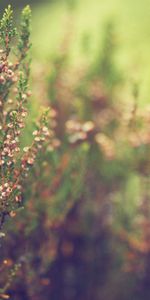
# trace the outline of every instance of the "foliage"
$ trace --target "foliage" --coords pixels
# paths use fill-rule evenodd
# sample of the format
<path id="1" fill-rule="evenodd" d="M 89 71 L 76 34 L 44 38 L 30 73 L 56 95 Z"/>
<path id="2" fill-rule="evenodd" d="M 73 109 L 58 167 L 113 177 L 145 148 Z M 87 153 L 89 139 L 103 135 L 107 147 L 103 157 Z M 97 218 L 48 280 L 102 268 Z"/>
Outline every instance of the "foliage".
<path id="1" fill-rule="evenodd" d="M 148 190 L 150 135 L 149 108 L 142 108 L 138 106 L 138 87 L 135 82 L 128 102 L 125 93 L 126 83 L 116 63 L 115 56 L 115 41 L 114 28 L 111 22 L 105 26 L 103 38 L 96 59 L 75 69 L 70 68 L 69 59 L 70 33 L 66 33 L 60 48 L 44 69 L 43 73 L 38 74 L 40 81 L 36 77 L 33 85 L 38 90 L 40 101 L 50 104 L 51 109 L 46 111 L 35 125 L 28 117 L 31 131 L 34 137 L 30 147 L 25 147 L 20 135 L 25 124 L 24 119 L 27 114 L 26 102 L 30 94 L 28 89 L 29 81 L 29 65 L 28 52 L 30 48 L 30 25 L 31 13 L 29 7 L 23 9 L 19 33 L 13 28 L 11 7 L 7 8 L 1 22 L 1 73 L 0 77 L 1 121 L 1 227 L 3 224 L 5 215 L 15 216 L 16 209 L 21 206 L 23 197 L 25 208 L 15 218 L 7 223 L 5 239 L 2 231 L 0 237 L 3 243 L 1 254 L 1 271 L 3 275 L 0 279 L 1 291 L 1 299 L 8 299 L 12 296 L 18 299 L 24 295 L 25 299 L 65 299 L 71 289 L 76 298 L 81 299 L 78 293 L 83 285 L 82 298 L 87 299 L 90 292 L 91 299 L 137 299 L 136 288 L 140 288 L 141 297 L 149 298 L 149 294 L 144 289 L 149 277 L 149 194 Z M 63 288 L 57 289 L 57 281 L 62 282 Z M 89 276 L 81 272 L 82 268 L 88 270 Z M 23 137 L 29 136 L 25 126 Z M 126 292 L 126 283 L 130 289 Z M 67 274 L 72 274 L 68 279 Z M 14 62 L 10 63 L 9 58 Z M 29 172 L 30 176 L 26 177 Z"/>
<path id="2" fill-rule="evenodd" d="M 33 132 L 34 138 L 31 146 L 21 149 L 20 142 L 21 131 L 25 126 L 25 122 L 24 120 L 27 114 L 26 104 L 30 94 L 28 87 L 29 71 L 29 63 L 27 58 L 27 54 L 29 49 L 30 26 L 31 12 L 28 5 L 22 12 L 22 18 L 20 31 L 19 34 L 13 26 L 13 12 L 10 6 L 7 7 L 0 22 L 1 53 L 0 56 L 0 123 L 0 193 L 0 230 L 3 226 L 7 215 L 13 217 L 16 215 L 15 211 L 22 206 L 23 183 L 30 169 L 33 164 L 41 146 L 45 138 L 49 134 L 48 129 L 46 126 L 47 113 L 45 111 L 37 125 L 37 129 Z M 4 294 L 8 288 L 16 272 L 17 272 L 18 264 L 16 264 L 8 276 L 8 281 L 4 284 L 4 288 L 1 289 L 2 294 L 0 298 L 5 299 L 10 298 Z M 13 45 L 13 39 L 16 38 L 15 42 L 16 48 Z M 1 239 L 5 234 L 1 232 Z"/>

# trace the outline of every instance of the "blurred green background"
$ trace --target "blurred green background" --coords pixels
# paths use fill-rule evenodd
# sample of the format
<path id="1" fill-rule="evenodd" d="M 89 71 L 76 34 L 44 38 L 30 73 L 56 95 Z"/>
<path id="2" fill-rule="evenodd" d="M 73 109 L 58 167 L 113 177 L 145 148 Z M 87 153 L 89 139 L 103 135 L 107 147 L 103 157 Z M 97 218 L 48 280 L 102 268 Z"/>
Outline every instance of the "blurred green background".
<path id="1" fill-rule="evenodd" d="M 118 63 L 123 69 L 129 81 L 133 75 L 140 83 L 140 89 L 143 103 L 149 101 L 150 69 L 149 47 L 150 43 L 149 39 L 150 33 L 150 1 L 146 0 L 142 1 L 142 5 L 140 0 L 121 0 L 79 0 L 70 1 L 68 0 L 48 0 L 38 1 L 29 0 L 15 1 L 2 0 L 0 4 L 1 11 L 7 4 L 11 4 L 15 10 L 20 10 L 20 8 L 26 4 L 30 4 L 33 9 L 33 29 L 32 33 L 33 39 L 33 49 L 34 57 L 42 61 L 48 58 L 57 48 L 60 40 L 64 34 L 67 15 L 67 7 L 71 9 L 70 3 L 73 2 L 76 8 L 73 13 L 74 22 L 73 27 L 74 32 L 72 37 L 71 58 L 73 63 L 78 62 L 79 58 L 83 58 L 85 54 L 82 48 L 81 42 L 84 36 L 88 36 L 90 43 L 88 55 L 91 59 L 95 53 L 100 42 L 104 24 L 109 20 L 114 20 L 117 39 L 117 59 Z"/>

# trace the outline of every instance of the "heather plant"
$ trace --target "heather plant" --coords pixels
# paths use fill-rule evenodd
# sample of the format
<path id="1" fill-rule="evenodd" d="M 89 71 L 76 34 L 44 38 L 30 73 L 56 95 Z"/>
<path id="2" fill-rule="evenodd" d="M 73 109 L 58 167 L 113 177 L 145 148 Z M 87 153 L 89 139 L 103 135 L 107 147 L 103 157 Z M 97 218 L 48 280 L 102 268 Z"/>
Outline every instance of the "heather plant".
<path id="1" fill-rule="evenodd" d="M 0 22 L 0 45 L 1 43 L 0 56 L 0 105 L 1 109 L 0 114 L 0 135 L 1 139 L 0 144 L 0 213 L 1 218 L 0 225 L 1 229 L 7 215 L 14 216 L 15 214 L 15 210 L 21 206 L 22 198 L 22 184 L 35 160 L 42 143 L 48 134 L 48 129 L 46 126 L 46 111 L 42 116 L 35 131 L 33 132 L 34 138 L 31 146 L 21 149 L 20 144 L 20 139 L 22 130 L 25 126 L 25 119 L 27 115 L 27 103 L 30 96 L 29 86 L 28 82 L 29 80 L 30 62 L 28 56 L 28 52 L 30 48 L 30 33 L 31 11 L 29 6 L 25 7 L 22 12 L 19 32 L 13 25 L 13 12 L 10 6 L 7 7 Z"/>
<path id="2" fill-rule="evenodd" d="M 33 137 L 31 145 L 22 147 L 22 143 L 21 142 L 25 134 L 26 118 L 28 114 L 28 100 L 31 95 L 29 88 L 30 60 L 29 53 L 31 45 L 30 41 L 31 21 L 31 11 L 29 6 L 26 6 L 22 11 L 19 31 L 14 27 L 13 20 L 13 12 L 10 5 L 5 11 L 0 22 L 0 230 L 2 230 L 5 220 L 7 216 L 13 217 L 16 215 L 16 211 L 23 206 L 24 185 L 31 168 L 34 164 L 35 160 L 47 137 L 49 137 L 49 131 L 47 125 L 48 109 L 44 110 L 39 119 L 34 126 Z M 9 297 L 6 293 L 12 284 L 16 275 L 21 267 L 20 259 L 18 256 L 15 262 L 12 258 L 5 259 L 7 251 L 5 248 L 5 254 L 1 255 L 1 272 L 3 275 L 0 279 L 1 288 L 0 291 L 0 299 L 9 299 Z M 1 232 L 0 238 L 2 239 L 5 235 L 5 234 Z M 5 245 L 7 248 L 7 241 Z"/>

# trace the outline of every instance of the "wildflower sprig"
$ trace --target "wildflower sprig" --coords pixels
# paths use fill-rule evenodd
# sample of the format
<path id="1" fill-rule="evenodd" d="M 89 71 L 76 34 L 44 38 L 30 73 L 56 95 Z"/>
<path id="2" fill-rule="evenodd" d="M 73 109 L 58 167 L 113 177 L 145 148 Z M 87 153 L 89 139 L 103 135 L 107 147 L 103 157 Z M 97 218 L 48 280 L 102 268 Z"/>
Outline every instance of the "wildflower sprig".
<path id="1" fill-rule="evenodd" d="M 10 45 L 12 38 L 16 36 L 17 35 L 17 31 L 15 27 L 14 29 L 13 22 L 13 12 L 10 5 L 6 8 L 2 18 L 0 22 L 0 40 L 5 50 L 6 55 L 8 56 L 10 51 Z"/>
<path id="2" fill-rule="evenodd" d="M 22 12 L 21 19 L 21 26 L 19 35 L 18 50 L 20 54 L 21 59 L 24 59 L 26 56 L 31 46 L 30 39 L 30 34 L 31 14 L 31 10 L 29 5 L 27 5 Z"/>
<path id="3" fill-rule="evenodd" d="M 27 105 L 28 101 L 31 94 L 28 83 L 29 79 L 30 67 L 28 58 L 28 54 L 30 46 L 30 31 L 31 11 L 29 5 L 22 10 L 20 32 L 18 35 L 16 30 L 13 26 L 13 13 L 10 6 L 7 7 L 0 23 L 0 74 L 0 153 L 0 229 L 1 229 L 7 215 L 14 216 L 16 209 L 20 207 L 22 202 L 23 183 L 28 174 L 29 169 L 34 163 L 39 150 L 45 140 L 49 135 L 47 125 L 46 127 L 47 111 L 43 113 L 36 130 L 33 134 L 33 141 L 30 147 L 26 147 L 22 150 L 20 145 L 20 141 L 22 130 L 25 126 L 25 119 L 28 114 Z M 16 58 L 11 55 L 13 52 L 18 54 L 19 59 L 16 62 Z M 16 36 L 16 48 L 12 42 L 12 38 Z"/>
<path id="4" fill-rule="evenodd" d="M 14 279 L 17 275 L 17 274 L 21 267 L 21 263 L 19 262 L 15 264 L 12 266 L 13 261 L 6 259 L 4 259 L 2 265 L 0 269 L 0 271 L 4 273 L 6 270 L 7 276 L 7 280 L 3 287 L 4 288 L 0 288 L 0 299 L 10 299 L 10 295 L 7 292 L 7 291 L 11 285 Z"/>

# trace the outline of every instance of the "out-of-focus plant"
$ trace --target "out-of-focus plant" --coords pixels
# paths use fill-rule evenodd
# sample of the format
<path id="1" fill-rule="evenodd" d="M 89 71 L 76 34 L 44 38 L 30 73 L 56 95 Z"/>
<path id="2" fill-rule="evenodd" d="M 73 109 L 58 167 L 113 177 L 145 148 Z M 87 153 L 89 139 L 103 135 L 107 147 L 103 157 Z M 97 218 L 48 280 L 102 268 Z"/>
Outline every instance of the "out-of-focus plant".
<path id="1" fill-rule="evenodd" d="M 67 152 L 72 148 L 76 149 L 83 144 L 88 145 L 86 156 L 86 164 L 84 176 L 84 188 L 82 192 L 82 198 L 87 204 L 89 199 L 90 204 L 94 202 L 102 222 L 106 225 L 113 225 L 111 229 L 111 238 L 116 241 L 116 235 L 122 248 L 122 261 L 125 265 L 121 271 L 134 270 L 139 270 L 135 277 L 135 281 L 140 279 L 140 270 L 145 274 L 145 270 L 149 274 L 148 268 L 145 268 L 145 258 L 149 256 L 149 238 L 141 233 L 142 226 L 138 228 L 135 224 L 141 217 L 138 218 L 139 214 L 139 203 L 145 203 L 145 192 L 142 183 L 149 174 L 149 125 L 148 108 L 144 108 L 138 107 L 138 91 L 136 86 L 129 100 L 124 99 L 123 92 L 124 93 L 122 77 L 116 66 L 114 58 L 114 35 L 112 23 L 107 25 L 104 34 L 104 38 L 100 53 L 92 64 L 77 71 L 77 76 L 74 71 L 69 73 L 67 64 L 62 64 L 61 73 L 57 67 L 57 78 L 53 87 L 57 95 L 59 94 L 62 96 L 57 98 L 57 105 L 61 107 L 68 94 L 64 91 L 69 91 L 70 101 L 68 101 L 66 118 L 63 110 L 63 120 L 66 124 L 60 125 L 60 131 L 63 127 L 63 136 L 65 136 L 65 145 L 68 140 Z M 143 255 L 142 262 L 138 264 L 138 257 Z M 120 260 L 120 253 L 116 253 L 116 257 Z M 50 96 L 53 89 L 50 82 Z M 145 240 L 137 242 L 142 236 Z M 126 248 L 130 247 L 129 256 Z M 147 224 L 148 220 L 146 219 L 143 224 Z M 139 187 L 141 187 L 140 194 L 138 194 Z M 137 181 L 133 180 L 137 177 Z"/>

